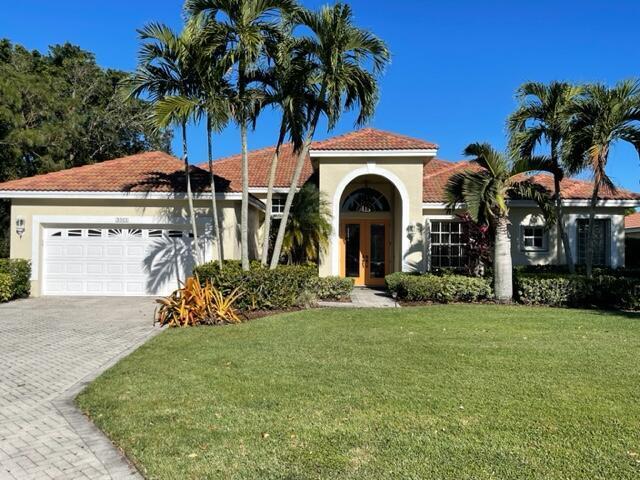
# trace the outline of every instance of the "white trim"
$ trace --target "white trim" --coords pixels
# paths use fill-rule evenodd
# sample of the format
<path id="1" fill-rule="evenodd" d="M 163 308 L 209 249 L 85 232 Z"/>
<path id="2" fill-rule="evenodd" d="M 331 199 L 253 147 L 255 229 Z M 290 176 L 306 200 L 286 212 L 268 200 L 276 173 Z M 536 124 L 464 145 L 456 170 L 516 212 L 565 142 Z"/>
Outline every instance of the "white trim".
<path id="1" fill-rule="evenodd" d="M 407 149 L 385 150 L 310 150 L 309 157 L 324 158 L 330 158 L 334 157 L 338 158 L 365 157 L 434 157 L 437 153 L 437 148 L 431 149 Z"/>
<path id="2" fill-rule="evenodd" d="M 340 201 L 345 189 L 352 181 L 361 176 L 366 175 L 375 175 L 383 177 L 390 181 L 398 191 L 402 201 L 401 210 L 402 214 L 401 219 L 401 241 L 402 270 L 406 272 L 409 268 L 404 259 L 404 255 L 409 249 L 409 239 L 407 235 L 409 224 L 409 213 L 410 199 L 408 191 L 405 185 L 396 175 L 389 171 L 378 166 L 374 163 L 370 163 L 365 166 L 354 170 L 350 172 L 342 178 L 334 193 L 332 201 L 332 217 L 331 250 L 331 275 L 339 275 L 340 269 L 340 248 L 339 237 L 340 215 Z"/>
<path id="3" fill-rule="evenodd" d="M 41 232 L 45 228 L 68 225 L 121 225 L 168 225 L 166 226 L 178 225 L 182 226 L 191 224 L 189 219 L 179 217 L 171 218 L 166 217 L 136 216 L 102 216 L 62 215 L 34 215 L 32 218 L 32 235 L 31 258 L 32 267 L 31 280 L 39 280 L 41 241 Z M 208 218 L 202 216 L 196 219 L 199 225 L 208 226 Z"/>
<path id="4" fill-rule="evenodd" d="M 249 189 L 249 193 L 258 194 L 267 194 L 268 192 L 268 188 L 266 187 L 250 187 Z M 290 189 L 289 187 L 274 187 L 273 189 L 273 193 L 284 194 L 288 193 Z M 300 190 L 300 188 L 296 188 L 296 192 Z"/>
<path id="5" fill-rule="evenodd" d="M 596 207 L 635 207 L 640 206 L 640 200 L 599 200 Z M 590 207 L 590 200 L 566 199 L 561 203 L 567 207 Z M 507 200 L 507 205 L 514 207 L 538 207 L 536 202 L 528 200 Z M 422 207 L 424 209 L 446 209 L 448 205 L 444 202 L 423 202 Z M 464 209 L 464 204 L 458 204 L 456 209 Z"/>
<path id="6" fill-rule="evenodd" d="M 32 191 L 24 190 L 18 191 L 4 190 L 0 190 L 0 198 L 17 198 L 40 199 L 90 199 L 138 199 L 185 200 L 187 197 L 185 193 L 169 192 L 111 192 L 89 191 Z M 216 193 L 216 199 L 223 200 L 242 200 L 242 194 L 238 192 L 232 192 L 230 193 Z M 211 199 L 211 193 L 194 193 L 192 197 L 196 200 L 206 200 Z M 264 203 L 258 199 L 249 197 L 249 202 L 258 208 L 265 209 Z"/>

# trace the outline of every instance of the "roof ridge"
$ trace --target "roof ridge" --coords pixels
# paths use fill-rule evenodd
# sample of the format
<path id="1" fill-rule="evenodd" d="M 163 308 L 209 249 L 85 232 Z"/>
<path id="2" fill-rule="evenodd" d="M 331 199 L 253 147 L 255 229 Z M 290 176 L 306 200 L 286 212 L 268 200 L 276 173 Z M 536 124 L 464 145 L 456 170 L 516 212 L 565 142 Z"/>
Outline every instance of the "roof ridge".
<path id="1" fill-rule="evenodd" d="M 449 164 L 446 167 L 435 172 L 431 172 L 424 175 L 427 178 L 439 175 L 450 171 L 461 166 L 461 165 L 466 164 L 468 165 L 471 162 L 467 160 L 453 161 L 449 161 L 441 159 L 436 159 Z"/>

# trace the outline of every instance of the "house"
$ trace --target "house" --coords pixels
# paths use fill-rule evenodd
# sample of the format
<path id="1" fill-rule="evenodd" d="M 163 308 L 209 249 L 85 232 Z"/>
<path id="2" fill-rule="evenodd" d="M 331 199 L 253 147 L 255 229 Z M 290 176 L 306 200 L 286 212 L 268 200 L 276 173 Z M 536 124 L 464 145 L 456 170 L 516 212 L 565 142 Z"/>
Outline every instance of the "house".
<path id="1" fill-rule="evenodd" d="M 189 225 L 182 161 L 162 152 L 145 153 L 0 184 L 0 197 L 11 199 L 11 257 L 31 259 L 33 295 L 133 295 L 160 294 L 172 289 L 194 266 L 190 251 L 193 238 Z M 465 237 L 461 223 L 445 209 L 444 187 L 450 175 L 469 167 L 469 162 L 449 162 L 436 158 L 438 146 L 431 142 L 369 128 L 313 143 L 304 167 L 302 181 L 316 181 L 331 206 L 333 230 L 328 249 L 320 259 L 319 274 L 349 276 L 359 285 L 381 285 L 386 274 L 401 270 L 425 270 L 438 267 L 458 267 L 465 263 Z M 556 232 L 544 229 L 539 209 L 529 201 L 510 201 L 513 257 L 515 264 L 559 264 L 565 260 L 556 256 Z M 640 206 L 640 195 L 624 190 L 603 193 L 597 207 L 596 263 L 618 268 L 625 265 L 624 209 Z M 216 185 L 224 258 L 231 259 L 240 257 L 239 228 L 241 194 L 240 155 L 215 161 Z M 568 178 L 562 182 L 566 227 L 579 263 L 584 261 L 591 183 Z M 250 255 L 258 256 L 269 168 L 273 147 L 250 152 Z M 210 218 L 211 198 L 206 164 L 191 167 L 199 236 L 208 260 L 215 254 Z M 282 147 L 273 212 L 281 212 L 296 159 L 289 145 Z M 541 173 L 532 179 L 551 189 L 552 178 Z"/>

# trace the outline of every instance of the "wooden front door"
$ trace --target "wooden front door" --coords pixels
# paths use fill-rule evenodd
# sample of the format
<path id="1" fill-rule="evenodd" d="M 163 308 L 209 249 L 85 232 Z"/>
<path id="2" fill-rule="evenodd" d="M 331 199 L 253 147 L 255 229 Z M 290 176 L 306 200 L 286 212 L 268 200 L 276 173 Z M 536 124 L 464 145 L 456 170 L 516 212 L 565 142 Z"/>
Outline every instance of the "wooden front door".
<path id="1" fill-rule="evenodd" d="M 375 286 L 384 285 L 384 276 L 389 273 L 389 253 L 390 249 L 389 234 L 389 221 L 385 219 L 373 220 L 346 219 L 341 222 L 340 234 L 341 240 L 341 276 L 353 278 L 355 285 L 362 286 L 366 285 Z"/>

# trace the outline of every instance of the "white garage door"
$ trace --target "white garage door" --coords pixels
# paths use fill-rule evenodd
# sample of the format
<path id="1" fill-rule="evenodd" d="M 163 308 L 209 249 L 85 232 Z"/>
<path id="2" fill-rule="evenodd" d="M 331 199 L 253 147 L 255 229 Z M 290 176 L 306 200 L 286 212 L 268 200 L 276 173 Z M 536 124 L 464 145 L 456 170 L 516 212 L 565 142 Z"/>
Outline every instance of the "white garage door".
<path id="1" fill-rule="evenodd" d="M 192 234 L 181 230 L 143 227 L 111 228 L 96 227 L 92 228 L 46 228 L 44 234 L 43 293 L 47 295 L 75 295 L 120 296 L 165 295 L 177 287 L 178 279 L 183 280 L 192 273 L 193 263 L 191 252 Z"/>

